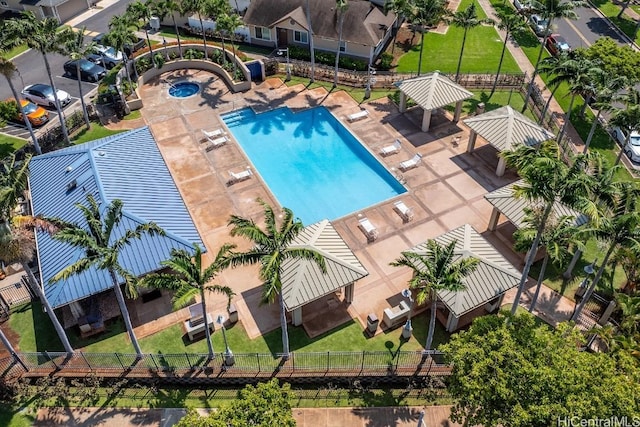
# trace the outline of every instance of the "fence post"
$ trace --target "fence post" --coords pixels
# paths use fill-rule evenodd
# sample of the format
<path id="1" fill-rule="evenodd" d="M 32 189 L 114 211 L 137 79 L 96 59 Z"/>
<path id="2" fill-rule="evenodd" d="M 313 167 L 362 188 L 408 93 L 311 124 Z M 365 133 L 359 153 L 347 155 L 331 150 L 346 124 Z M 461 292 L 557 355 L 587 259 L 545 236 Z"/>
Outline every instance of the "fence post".
<path id="1" fill-rule="evenodd" d="M 88 360 L 84 355 L 82 351 L 79 352 L 84 361 L 91 371 L 93 371 L 93 369 Z"/>
<path id="2" fill-rule="evenodd" d="M 255 352 L 258 366 L 258 373 L 261 373 L 261 367 L 259 353 Z"/>
<path id="3" fill-rule="evenodd" d="M 365 355 L 365 351 L 362 351 L 362 353 L 361 368 L 360 373 L 362 373 L 364 369 Z"/>
<path id="4" fill-rule="evenodd" d="M 123 363 L 118 353 L 114 353 L 114 354 L 121 365 L 121 366 L 124 372 L 125 371 L 126 371 L 125 365 Z"/>
<path id="5" fill-rule="evenodd" d="M 159 366 L 155 359 L 154 354 L 150 354 L 152 360 L 156 368 L 156 370 L 159 370 Z"/>
<path id="6" fill-rule="evenodd" d="M 330 353 L 331 352 L 327 351 L 327 357 L 326 368 L 326 372 L 329 372 L 330 368 Z"/>
<path id="7" fill-rule="evenodd" d="M 194 370 L 195 369 L 189 358 L 188 353 L 185 352 L 185 356 L 189 366 L 190 370 Z"/>
<path id="8" fill-rule="evenodd" d="M 48 351 L 46 351 L 44 352 L 47 357 L 51 363 L 55 366 L 56 370 L 60 370 L 60 368 L 55 362 L 51 356 Z"/>

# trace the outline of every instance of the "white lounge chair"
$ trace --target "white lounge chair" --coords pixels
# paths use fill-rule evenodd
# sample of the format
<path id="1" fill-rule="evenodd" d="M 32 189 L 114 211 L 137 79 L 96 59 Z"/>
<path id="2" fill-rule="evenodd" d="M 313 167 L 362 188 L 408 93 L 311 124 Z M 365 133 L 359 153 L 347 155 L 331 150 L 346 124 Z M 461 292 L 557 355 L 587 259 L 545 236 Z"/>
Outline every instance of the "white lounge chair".
<path id="1" fill-rule="evenodd" d="M 206 140 L 210 141 L 224 135 L 226 135 L 226 131 L 222 128 L 219 128 L 212 131 L 209 131 L 203 130 L 203 134 L 205 135 Z M 204 142 L 204 141 L 205 140 L 201 141 Z"/>
<path id="2" fill-rule="evenodd" d="M 378 232 L 376 228 L 370 221 L 368 218 L 364 217 L 364 218 L 359 219 L 359 226 L 367 238 L 368 242 L 372 242 L 378 238 Z"/>
<path id="3" fill-rule="evenodd" d="M 215 139 L 209 139 L 209 143 L 207 147 L 206 146 L 206 151 L 210 151 L 216 148 L 218 148 L 226 144 L 229 140 L 227 136 L 222 136 Z"/>
<path id="4" fill-rule="evenodd" d="M 404 161 L 399 164 L 399 168 L 404 171 L 417 167 L 420 162 L 421 162 L 421 157 L 423 157 L 419 154 L 416 154 L 414 157 L 408 160 Z"/>
<path id="5" fill-rule="evenodd" d="M 229 183 L 234 183 L 238 182 L 243 181 L 250 178 L 253 174 L 249 166 L 244 171 L 238 172 L 229 171 L 230 178 Z"/>
<path id="6" fill-rule="evenodd" d="M 367 117 L 369 113 L 368 112 L 367 110 L 363 109 L 358 112 L 354 113 L 353 113 L 347 116 L 348 121 L 353 122 Z"/>
<path id="7" fill-rule="evenodd" d="M 386 156 L 398 153 L 399 150 L 401 146 L 400 140 L 396 139 L 393 144 L 388 145 L 381 148 L 380 153 L 382 156 Z"/>
<path id="8" fill-rule="evenodd" d="M 402 219 L 404 223 L 405 222 L 410 222 L 413 218 L 413 210 L 409 207 L 402 201 L 396 201 L 394 204 L 394 209 Z"/>

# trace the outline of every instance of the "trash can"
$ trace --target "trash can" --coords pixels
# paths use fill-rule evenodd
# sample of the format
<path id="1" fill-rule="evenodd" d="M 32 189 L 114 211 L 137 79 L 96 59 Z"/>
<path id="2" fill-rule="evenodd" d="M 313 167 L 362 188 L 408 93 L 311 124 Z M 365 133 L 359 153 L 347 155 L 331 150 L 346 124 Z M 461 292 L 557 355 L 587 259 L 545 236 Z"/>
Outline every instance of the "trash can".
<path id="1" fill-rule="evenodd" d="M 229 307 L 228 312 L 228 318 L 230 323 L 236 323 L 238 320 L 238 314 L 236 306 L 233 304 L 232 303 Z"/>
<path id="2" fill-rule="evenodd" d="M 367 333 L 371 335 L 374 335 L 376 331 L 378 326 L 379 320 L 376 315 L 372 313 L 367 316 Z"/>

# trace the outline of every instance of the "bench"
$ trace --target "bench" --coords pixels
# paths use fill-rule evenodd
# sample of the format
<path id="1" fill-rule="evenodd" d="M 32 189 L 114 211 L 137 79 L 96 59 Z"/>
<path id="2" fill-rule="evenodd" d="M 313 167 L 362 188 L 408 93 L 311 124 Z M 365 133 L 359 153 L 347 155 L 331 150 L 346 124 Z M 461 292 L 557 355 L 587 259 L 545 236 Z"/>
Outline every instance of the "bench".
<path id="1" fill-rule="evenodd" d="M 204 318 L 201 316 L 189 319 L 184 322 L 184 327 L 190 341 L 194 341 L 196 337 L 200 334 L 205 332 L 205 325 Z M 206 313 L 206 322 L 209 326 L 210 331 L 213 332 L 215 328 L 213 319 L 210 313 Z"/>
<path id="2" fill-rule="evenodd" d="M 368 112 L 368 111 L 363 109 L 356 113 L 351 114 L 347 116 L 347 118 L 349 122 L 353 122 L 367 117 L 369 113 Z"/>
<path id="3" fill-rule="evenodd" d="M 391 329 L 396 327 L 406 322 L 407 318 L 408 319 L 410 308 L 405 301 L 401 301 L 399 305 L 389 308 L 385 308 L 383 312 L 383 322 L 387 328 Z"/>

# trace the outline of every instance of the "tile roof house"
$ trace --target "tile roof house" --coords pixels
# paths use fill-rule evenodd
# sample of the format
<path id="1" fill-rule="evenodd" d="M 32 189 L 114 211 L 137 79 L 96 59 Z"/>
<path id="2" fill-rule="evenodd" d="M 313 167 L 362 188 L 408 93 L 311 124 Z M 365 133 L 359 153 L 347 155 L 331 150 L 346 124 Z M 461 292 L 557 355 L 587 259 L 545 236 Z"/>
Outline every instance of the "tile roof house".
<path id="1" fill-rule="evenodd" d="M 154 222 L 166 231 L 166 236 L 144 236 L 122 250 L 119 261 L 122 266 L 138 276 L 161 269 L 160 262 L 169 258 L 171 250 L 175 248 L 193 250 L 193 243 L 202 244 L 200 236 L 148 127 L 119 134 L 34 157 L 30 164 L 30 184 L 32 211 L 34 215 L 60 218 L 80 225 L 84 225 L 84 219 L 76 204 L 86 205 L 86 194 L 92 194 L 98 203 L 105 208 L 115 199 L 123 200 L 123 216 L 119 231 L 114 229 L 113 236 L 120 236 L 124 230 L 135 228 L 139 223 Z M 112 284 L 107 272 L 92 269 L 63 281 L 52 283 L 51 278 L 64 268 L 84 256 L 83 252 L 64 243 L 53 240 L 47 233 L 38 233 L 36 237 L 41 284 L 52 307 L 60 308 L 110 289 Z"/>
<path id="2" fill-rule="evenodd" d="M 314 36 L 313 43 L 316 50 L 335 52 L 338 48 L 339 30 L 335 0 L 252 0 L 243 20 L 250 30 L 250 43 L 258 45 L 272 47 L 298 46 L 308 48 L 309 44 L 309 24 L 307 20 L 306 5 L 309 4 L 311 27 Z M 346 55 L 373 61 L 383 50 L 387 42 L 391 37 L 396 15 L 392 12 L 385 13 L 381 7 L 367 0 L 350 0 L 344 18 L 341 52 Z"/>

